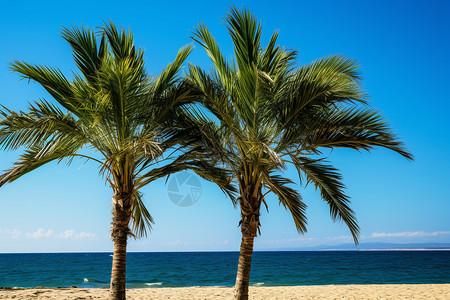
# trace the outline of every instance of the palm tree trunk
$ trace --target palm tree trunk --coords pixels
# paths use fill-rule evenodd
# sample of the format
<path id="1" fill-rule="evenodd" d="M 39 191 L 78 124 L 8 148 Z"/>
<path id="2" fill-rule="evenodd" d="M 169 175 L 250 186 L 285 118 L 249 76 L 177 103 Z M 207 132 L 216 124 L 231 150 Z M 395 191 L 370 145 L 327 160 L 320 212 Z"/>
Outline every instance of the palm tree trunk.
<path id="1" fill-rule="evenodd" d="M 127 239 L 129 232 L 128 224 L 131 216 L 129 202 L 127 198 L 120 195 L 114 195 L 113 200 L 113 220 L 111 234 L 114 244 L 113 260 L 111 278 L 109 300 L 122 300 L 126 299 L 126 257 Z"/>
<path id="2" fill-rule="evenodd" d="M 241 219 L 240 223 L 242 236 L 240 250 L 240 254 L 236 279 L 235 290 L 235 300 L 247 300 L 248 298 L 249 283 L 253 250 L 254 239 L 257 235 L 257 231 L 259 227 L 260 205 L 258 199 L 252 198 L 253 191 L 252 187 L 243 188 L 241 184 L 241 195 L 239 198 L 241 213 Z"/>
<path id="3" fill-rule="evenodd" d="M 236 279 L 235 290 L 235 300 L 247 300 L 249 296 L 248 296 L 250 273 L 251 269 L 251 265 L 253 250 L 253 245 L 255 236 L 247 232 L 245 234 L 243 230 L 240 250 L 240 254 Z"/>

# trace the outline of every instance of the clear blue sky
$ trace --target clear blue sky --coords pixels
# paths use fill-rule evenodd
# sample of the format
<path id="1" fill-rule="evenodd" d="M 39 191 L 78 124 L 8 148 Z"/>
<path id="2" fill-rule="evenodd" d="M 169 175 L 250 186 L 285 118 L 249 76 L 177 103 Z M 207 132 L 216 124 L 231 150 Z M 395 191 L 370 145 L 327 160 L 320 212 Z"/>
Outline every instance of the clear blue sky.
<path id="1" fill-rule="evenodd" d="M 382 111 L 396 132 L 416 157 L 413 164 L 386 150 L 376 150 L 371 153 L 339 150 L 332 153 L 330 159 L 341 170 L 362 230 L 361 242 L 450 242 L 450 117 L 449 85 L 450 80 L 450 1 L 166 1 L 145 1 L 127 4 L 117 1 L 1 1 L 0 6 L 1 45 L 0 50 L 0 103 L 13 110 L 26 109 L 28 101 L 51 97 L 37 84 L 18 81 L 19 77 L 8 70 L 8 63 L 14 59 L 57 67 L 67 74 L 75 69 L 69 47 L 59 35 L 62 26 L 85 25 L 95 28 L 109 19 L 133 30 L 137 46 L 145 47 L 148 71 L 155 75 L 174 58 L 179 48 L 191 42 L 188 35 L 197 23 L 204 22 L 216 37 L 227 57 L 232 57 L 231 42 L 227 35 L 222 19 L 231 4 L 248 7 L 264 24 L 265 43 L 274 30 L 280 30 L 279 44 L 300 51 L 298 63 L 303 64 L 330 54 L 343 54 L 358 60 L 364 73 L 364 86 L 370 95 L 373 107 Z M 71 166 L 50 164 L 0 189 L 0 252 L 109 251 L 113 251 L 108 229 L 111 219 L 111 192 L 98 175 L 96 165 L 75 161 Z M 165 183 L 162 179 L 143 189 L 145 202 L 157 222 L 148 238 L 130 242 L 129 251 L 238 250 L 240 241 L 239 212 L 213 184 L 202 181 L 203 192 L 196 205 L 185 208 L 176 207 L 167 197 Z M 350 242 L 349 231 L 341 224 L 331 222 L 327 207 L 313 188 L 300 189 L 308 207 L 309 231 L 305 236 L 299 236 L 289 215 L 273 197 L 269 197 L 269 213 L 262 213 L 262 235 L 256 239 L 255 249 L 285 248 Z M 197 47 L 188 60 L 207 69 L 210 64 L 202 49 Z M 0 156 L 0 170 L 7 169 L 20 153 L 2 152 Z"/>

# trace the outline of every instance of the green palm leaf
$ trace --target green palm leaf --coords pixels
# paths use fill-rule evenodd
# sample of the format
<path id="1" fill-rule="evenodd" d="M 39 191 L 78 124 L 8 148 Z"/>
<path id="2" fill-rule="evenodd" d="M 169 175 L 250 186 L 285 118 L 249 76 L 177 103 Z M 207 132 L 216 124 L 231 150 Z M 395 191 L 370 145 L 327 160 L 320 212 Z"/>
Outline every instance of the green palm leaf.
<path id="1" fill-rule="evenodd" d="M 306 209 L 306 205 L 302 201 L 300 194 L 294 189 L 286 185 L 289 184 L 294 184 L 290 179 L 284 178 L 278 175 L 272 175 L 265 178 L 265 183 L 270 189 L 278 198 L 280 202 L 291 214 L 298 232 L 302 234 L 307 232 L 306 224 L 307 225 Z"/>
<path id="2" fill-rule="evenodd" d="M 322 163 L 322 160 L 316 160 L 303 157 L 293 159 L 295 166 L 305 174 L 307 182 L 313 184 L 315 188 L 320 190 L 322 199 L 328 203 L 330 210 L 330 214 L 333 220 L 341 220 L 346 224 L 350 231 L 356 244 L 358 243 L 359 229 L 354 211 L 349 206 L 350 201 L 347 195 L 342 191 L 345 187 L 341 181 L 342 177 L 335 168 L 329 165 Z"/>

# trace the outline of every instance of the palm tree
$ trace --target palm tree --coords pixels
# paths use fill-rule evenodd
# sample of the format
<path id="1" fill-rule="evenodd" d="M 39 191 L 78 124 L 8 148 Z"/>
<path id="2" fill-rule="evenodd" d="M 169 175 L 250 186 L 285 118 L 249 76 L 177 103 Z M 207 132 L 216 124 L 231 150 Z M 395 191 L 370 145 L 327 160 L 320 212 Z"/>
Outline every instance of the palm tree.
<path id="1" fill-rule="evenodd" d="M 59 105 L 43 100 L 31 104 L 27 111 L 14 112 L 4 107 L 0 111 L 0 147 L 7 150 L 16 150 L 22 147 L 26 149 L 14 166 L 0 177 L 0 186 L 13 181 L 47 163 L 67 159 L 69 164 L 76 157 L 99 163 L 100 172 L 113 190 L 111 235 L 114 245 L 110 292 L 110 299 L 125 299 L 126 249 L 128 236 L 140 237 L 146 234 L 146 228 L 151 229 L 152 217 L 144 205 L 140 189 L 153 180 L 149 175 L 155 164 L 161 162 L 167 149 L 179 143 L 169 129 L 177 117 L 183 116 L 182 106 L 190 103 L 195 95 L 186 83 L 179 79 L 178 75 L 183 63 L 192 50 L 191 46 L 181 48 L 173 63 L 169 64 L 157 78 L 151 78 L 144 71 L 144 51 L 135 47 L 132 34 L 116 27 L 111 23 L 104 26 L 97 35 L 87 28 L 63 29 L 62 36 L 72 47 L 75 62 L 82 74 L 74 74 L 72 80 L 68 80 L 58 69 L 16 61 L 11 64 L 11 69 L 26 79 L 32 80 L 43 86 Z M 160 177 L 185 169 L 192 169 L 204 178 L 212 180 L 221 185 L 219 176 L 213 177 L 215 169 L 208 166 L 205 160 L 201 162 L 185 162 L 167 170 Z"/>
<path id="2" fill-rule="evenodd" d="M 215 153 L 221 164 L 232 172 L 231 180 L 237 182 L 239 189 L 238 202 L 241 214 L 240 222 L 242 237 L 235 289 L 235 299 L 247 299 L 254 239 L 260 230 L 260 212 L 262 203 L 267 207 L 266 194 L 273 193 L 291 214 L 298 232 L 304 235 L 306 227 L 305 205 L 298 191 L 292 187 L 293 181 L 282 174 L 290 164 L 296 168 L 301 182 L 313 184 L 321 193 L 321 197 L 329 206 L 332 220 L 344 221 L 357 244 L 359 229 L 355 215 L 349 205 L 349 197 L 345 194 L 339 171 L 327 162 L 328 153 L 323 153 L 325 149 L 346 148 L 368 151 L 377 145 L 397 152 L 411 161 L 413 156 L 404 149 L 402 144 L 391 131 L 379 113 L 367 107 L 366 95 L 361 89 L 358 65 L 351 59 L 340 56 L 330 56 L 300 67 L 295 66 L 296 52 L 284 49 L 276 45 L 278 33 L 273 34 L 267 46 L 263 49 L 261 45 L 262 26 L 248 10 L 239 11 L 234 7 L 225 19 L 228 31 L 234 44 L 235 61 L 226 61 L 216 41 L 204 25 L 198 25 L 193 34 L 193 39 L 203 47 L 213 63 L 214 71 L 210 74 L 196 66 L 190 65 L 189 79 L 203 94 L 202 104 L 212 116 L 203 115 L 204 123 L 197 132 Z"/>

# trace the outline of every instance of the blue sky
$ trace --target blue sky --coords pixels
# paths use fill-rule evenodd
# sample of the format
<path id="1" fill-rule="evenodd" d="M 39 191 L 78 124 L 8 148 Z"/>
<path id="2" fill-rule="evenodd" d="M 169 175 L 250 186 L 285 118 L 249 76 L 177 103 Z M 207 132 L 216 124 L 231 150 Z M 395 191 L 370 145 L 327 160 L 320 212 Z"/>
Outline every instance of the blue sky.
<path id="1" fill-rule="evenodd" d="M 448 87 L 450 80 L 450 3 L 446 1 L 173 1 L 147 1 L 123 7 L 123 2 L 107 1 L 78 1 L 69 3 L 45 1 L 2 1 L 0 5 L 0 24 L 2 40 L 0 50 L 0 103 L 13 110 L 26 109 L 28 101 L 51 97 L 36 84 L 19 81 L 19 77 L 8 70 L 8 63 L 15 59 L 57 67 L 67 74 L 75 69 L 69 47 L 59 35 L 62 26 L 85 25 L 93 28 L 108 20 L 132 29 L 137 45 L 145 49 L 148 73 L 157 75 L 175 56 L 179 48 L 190 43 L 190 33 L 199 22 L 205 23 L 221 45 L 226 57 L 232 58 L 232 46 L 223 23 L 223 17 L 231 4 L 248 7 L 263 23 L 265 43 L 274 30 L 279 30 L 279 44 L 299 51 L 298 64 L 305 64 L 323 56 L 342 54 L 357 59 L 361 65 L 364 76 L 364 87 L 370 95 L 373 107 L 381 111 L 416 158 L 413 164 L 387 150 L 376 150 L 371 153 L 342 150 L 333 151 L 329 159 L 341 170 L 362 230 L 361 242 L 450 242 L 450 194 L 449 189 L 450 105 Z M 96 165 L 75 161 L 69 168 L 64 163 L 48 165 L 0 189 L 0 252 L 113 251 L 109 235 L 112 193 L 99 176 Z M 238 250 L 240 241 L 239 212 L 213 184 L 202 181 L 202 194 L 194 206 L 182 208 L 175 205 L 168 199 L 165 182 L 161 179 L 143 189 L 145 201 L 156 222 L 149 237 L 128 243 L 131 251 Z M 299 236 L 289 215 L 273 197 L 269 197 L 269 213 L 263 211 L 261 234 L 254 245 L 256 250 L 347 243 L 352 241 L 344 225 L 330 221 L 328 208 L 312 187 L 299 187 L 308 206 L 309 233 Z M 189 61 L 207 68 L 210 64 L 203 50 L 197 46 Z M 0 170 L 6 170 L 20 153 L 3 151 L 0 155 Z M 291 177 L 295 179 L 295 172 L 288 171 Z"/>

